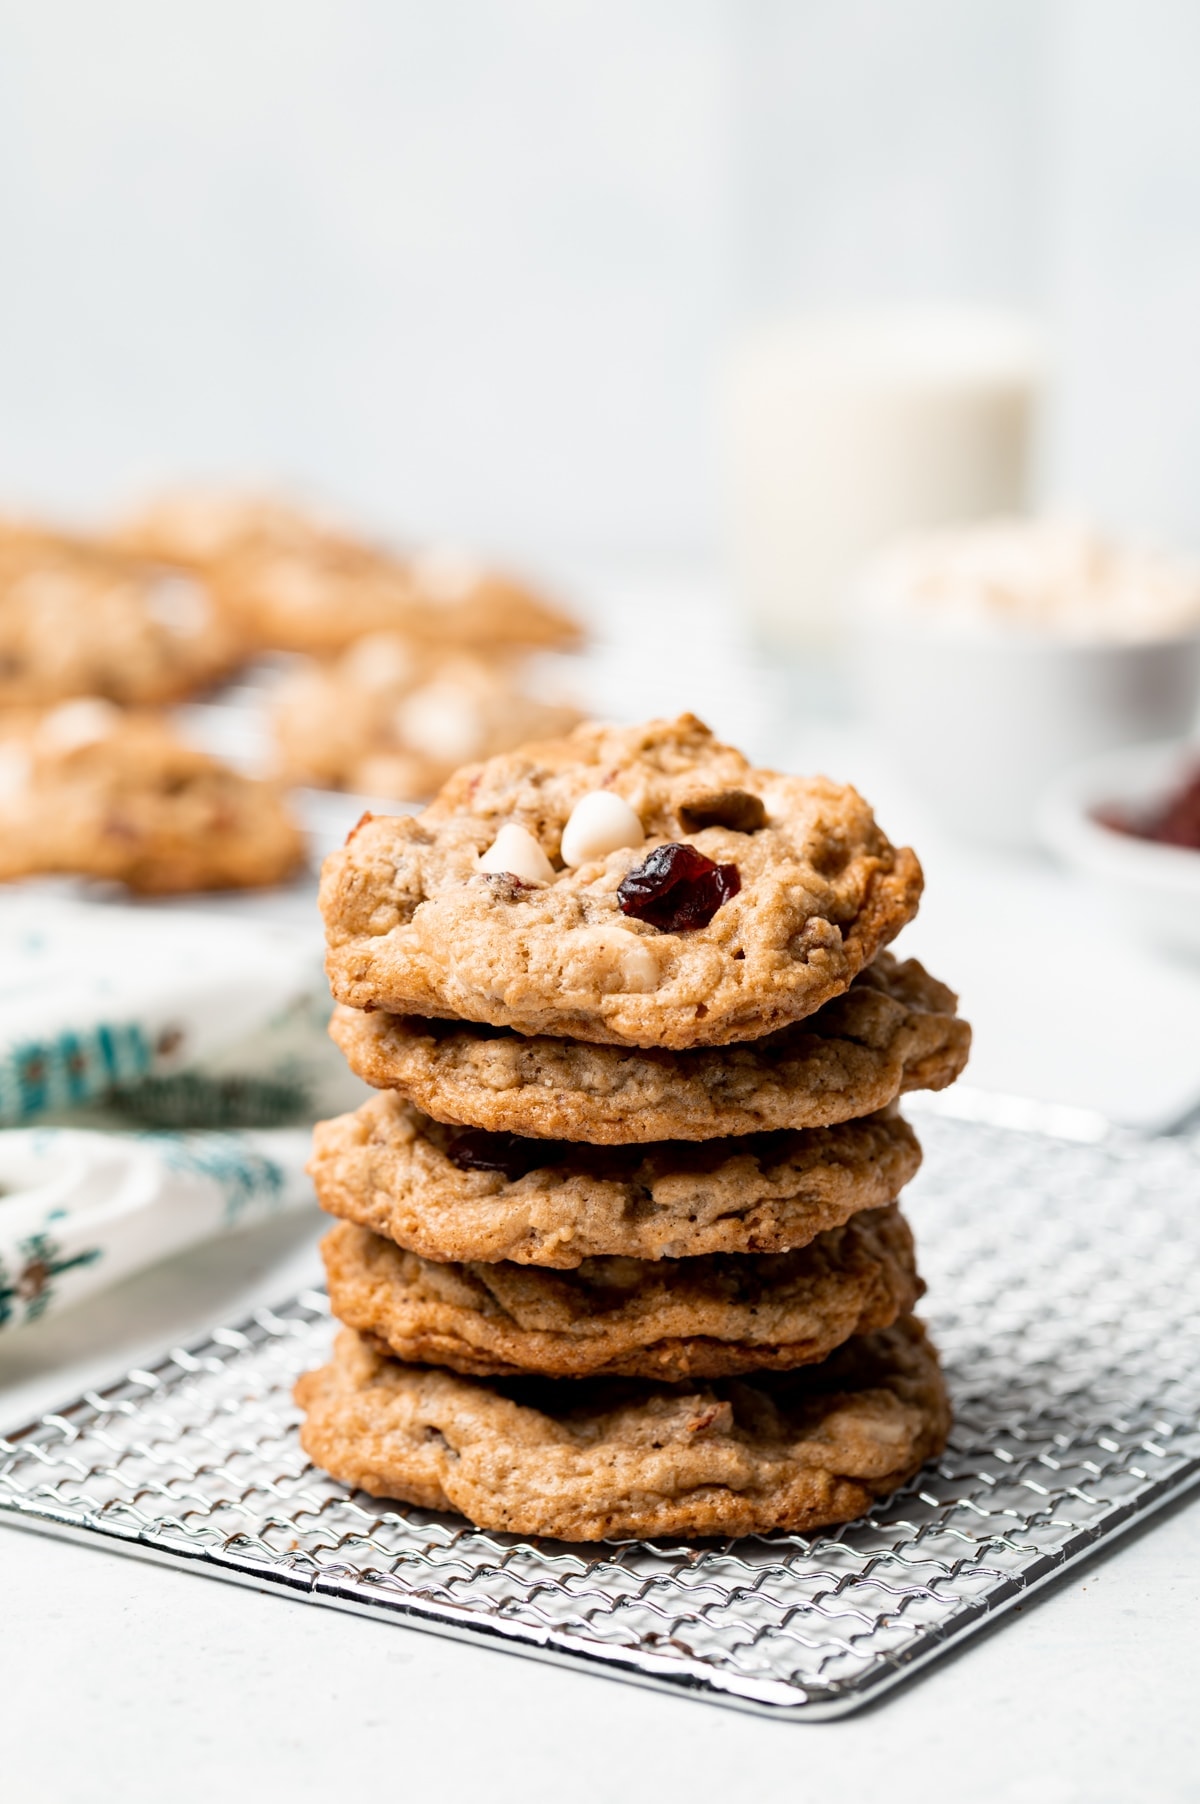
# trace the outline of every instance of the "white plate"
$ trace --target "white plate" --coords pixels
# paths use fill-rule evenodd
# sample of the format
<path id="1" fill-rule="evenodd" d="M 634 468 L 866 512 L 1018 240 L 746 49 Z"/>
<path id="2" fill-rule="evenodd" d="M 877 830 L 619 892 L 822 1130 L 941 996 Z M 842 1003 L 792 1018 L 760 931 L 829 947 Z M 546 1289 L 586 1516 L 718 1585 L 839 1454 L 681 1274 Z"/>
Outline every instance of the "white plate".
<path id="1" fill-rule="evenodd" d="M 1041 841 L 1064 862 L 1097 885 L 1140 937 L 1149 937 L 1170 951 L 1200 960 L 1200 851 L 1153 843 L 1104 826 L 1096 818 L 1097 810 L 1115 808 L 1135 815 L 1159 803 L 1200 766 L 1200 743 L 1193 740 L 1174 740 L 1107 753 L 1077 766 L 1055 781 L 1044 798 L 1038 814 Z"/>

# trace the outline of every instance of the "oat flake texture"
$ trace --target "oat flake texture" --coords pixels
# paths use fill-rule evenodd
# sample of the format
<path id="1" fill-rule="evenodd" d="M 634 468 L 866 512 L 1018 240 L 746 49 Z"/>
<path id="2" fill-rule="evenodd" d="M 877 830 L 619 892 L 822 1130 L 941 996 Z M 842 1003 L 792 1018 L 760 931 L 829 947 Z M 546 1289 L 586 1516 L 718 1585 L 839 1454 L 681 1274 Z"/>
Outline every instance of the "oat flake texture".
<path id="1" fill-rule="evenodd" d="M 356 1008 L 462 1019 L 599 1043 L 678 1049 L 755 1039 L 804 1018 L 841 992 L 916 912 L 923 879 L 914 853 L 893 847 L 856 791 L 821 777 L 797 778 L 754 768 L 691 715 L 632 728 L 587 726 L 560 740 L 530 746 L 459 771 L 420 816 L 367 818 L 324 866 L 321 890 L 331 984 L 338 1000 Z M 606 786 L 630 803 L 646 830 L 647 843 L 559 873 L 544 888 L 478 872 L 478 860 L 507 822 L 522 824 L 559 868 L 562 830 L 581 795 Z M 741 887 L 700 930 L 673 934 L 623 916 L 616 895 L 623 878 L 658 844 L 685 841 L 719 864 L 736 864 Z M 766 823 L 752 832 L 714 823 L 688 835 L 681 824 L 695 800 L 733 790 L 761 800 Z"/>
<path id="2" fill-rule="evenodd" d="M 502 1261 L 572 1270 L 589 1257 L 616 1256 L 648 1260 L 719 1254 L 777 1253 L 800 1247 L 859 1212 L 892 1202 L 920 1166 L 920 1149 L 910 1126 L 894 1111 L 830 1127 L 692 1143 L 672 1142 L 612 1149 L 527 1140 L 534 1164 L 522 1174 L 459 1167 L 446 1151 L 455 1133 L 432 1121 L 395 1093 L 383 1093 L 351 1113 L 317 1125 L 310 1170 L 322 1207 L 432 1261 Z"/>
<path id="3" fill-rule="evenodd" d="M 370 1338 L 343 1331 L 330 1364 L 301 1378 L 296 1399 L 308 1414 L 300 1435 L 308 1455 L 345 1484 L 433 1509 L 455 1509 L 483 1528 L 575 1540 L 676 1535 L 723 1536 L 807 1530 L 852 1519 L 906 1480 L 945 1445 L 950 1413 L 937 1357 L 918 1321 L 907 1316 L 889 1330 L 852 1340 L 821 1366 L 707 1383 L 668 1385 L 644 1381 L 486 1381 L 393 1361 Z"/>
<path id="4" fill-rule="evenodd" d="M 592 1258 L 570 1273 L 505 1262 L 434 1263 L 347 1221 L 335 1225 L 322 1244 L 332 1309 L 342 1323 L 374 1336 L 399 1358 L 479 1375 L 531 1372 L 573 1379 L 601 1374 L 673 1379 L 792 1367 L 821 1360 L 851 1336 L 885 1327 L 913 1308 L 924 1287 L 916 1276 L 911 1231 L 897 1207 L 861 1212 L 798 1250 L 771 1256 L 646 1261 L 616 1258 Z"/>
<path id="5" fill-rule="evenodd" d="M 956 1013 L 956 997 L 913 960 L 899 961 L 885 951 L 841 994 L 806 1019 L 757 1042 L 679 1051 L 622 1048 L 444 1020 L 337 1008 L 329 1030 L 357 1075 L 380 1089 L 399 1089 L 432 1118 L 487 1130 L 608 1145 L 690 1140 L 828 1125 L 871 1114 L 913 1089 L 943 1090 L 959 1076 L 968 1058 L 972 1030 Z"/>

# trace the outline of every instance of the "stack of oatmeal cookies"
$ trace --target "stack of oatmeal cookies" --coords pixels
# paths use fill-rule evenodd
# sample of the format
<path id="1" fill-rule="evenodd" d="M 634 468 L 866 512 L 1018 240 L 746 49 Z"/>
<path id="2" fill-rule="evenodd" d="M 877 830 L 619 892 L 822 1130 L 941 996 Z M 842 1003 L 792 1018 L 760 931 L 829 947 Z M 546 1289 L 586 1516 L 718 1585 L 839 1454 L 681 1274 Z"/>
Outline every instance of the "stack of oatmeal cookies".
<path id="1" fill-rule="evenodd" d="M 918 1141 L 895 1107 L 901 1091 L 950 1084 L 966 1062 L 970 1033 L 946 987 L 883 949 L 915 912 L 923 879 L 913 852 L 892 847 L 852 788 L 755 769 L 688 716 L 631 729 L 592 727 L 460 770 L 421 816 L 364 819 L 322 875 L 337 1042 L 379 1096 L 317 1130 L 312 1171 L 323 1207 L 340 1219 L 323 1243 L 333 1310 L 344 1325 L 330 1364 L 299 1382 L 305 1449 L 339 1480 L 431 1508 L 454 1508 L 484 1527 L 568 1538 L 802 1530 L 853 1517 L 910 1476 L 943 1445 L 950 1416 L 935 1353 L 912 1311 L 923 1289 L 897 1196 L 920 1162 Z"/>

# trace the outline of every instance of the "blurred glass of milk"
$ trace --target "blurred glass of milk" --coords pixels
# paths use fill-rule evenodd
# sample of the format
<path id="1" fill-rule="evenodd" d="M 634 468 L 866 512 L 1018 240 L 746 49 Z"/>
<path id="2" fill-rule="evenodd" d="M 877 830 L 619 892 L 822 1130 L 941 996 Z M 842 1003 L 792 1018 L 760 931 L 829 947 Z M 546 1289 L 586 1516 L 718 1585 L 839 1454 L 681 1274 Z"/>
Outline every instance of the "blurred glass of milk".
<path id="1" fill-rule="evenodd" d="M 866 558 L 898 532 L 1025 510 L 1030 499 L 1035 423 L 1045 367 L 1037 329 L 1017 316 L 967 310 L 815 315 L 763 328 L 736 347 L 727 374 L 725 444 L 735 596 L 764 640 L 793 648 L 833 647 L 841 636 L 852 586 Z"/>

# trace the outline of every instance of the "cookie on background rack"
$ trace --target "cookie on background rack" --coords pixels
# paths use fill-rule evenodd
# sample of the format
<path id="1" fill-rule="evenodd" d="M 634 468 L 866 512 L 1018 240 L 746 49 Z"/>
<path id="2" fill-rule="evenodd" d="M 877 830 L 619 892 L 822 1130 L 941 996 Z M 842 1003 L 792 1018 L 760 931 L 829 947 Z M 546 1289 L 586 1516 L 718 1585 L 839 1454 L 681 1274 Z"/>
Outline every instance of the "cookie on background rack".
<path id="1" fill-rule="evenodd" d="M 312 661 L 287 676 L 272 696 L 272 727 L 282 772 L 292 782 L 406 799 L 427 798 L 464 762 L 506 751 L 528 739 L 566 732 L 579 720 L 578 710 L 539 699 L 525 690 L 520 669 L 512 657 L 483 658 L 465 652 L 440 650 L 398 633 L 375 633 L 358 640 L 333 662 Z"/>
<path id="2" fill-rule="evenodd" d="M 599 1148 L 443 1127 L 394 1093 L 384 1093 L 353 1112 L 316 1125 L 310 1171 L 322 1207 L 432 1261 L 502 1261 L 569 1269 L 596 1255 L 655 1260 L 718 1254 L 770 1254 L 800 1247 L 859 1212 L 890 1204 L 920 1167 L 920 1148 L 910 1127 L 894 1111 L 837 1126 L 706 1142 Z"/>
<path id="3" fill-rule="evenodd" d="M 320 889 L 335 998 L 353 1007 L 466 1020 L 601 1043 L 677 1050 L 760 1038 L 811 1014 L 844 989 L 917 911 L 923 877 L 914 853 L 893 847 L 856 791 L 820 777 L 796 778 L 753 767 L 691 715 L 632 728 L 586 725 L 564 739 L 531 745 L 459 771 L 418 816 L 365 818 L 343 848 L 326 859 Z"/>
<path id="4" fill-rule="evenodd" d="M 380 1089 L 397 1089 L 438 1120 L 496 1132 L 613 1145 L 752 1134 L 767 1130 L 820 1127 L 870 1114 L 911 1090 L 942 1090 L 959 1076 L 969 1055 L 971 1027 L 956 1014 L 957 998 L 914 960 L 901 961 L 884 951 L 842 993 L 801 1022 L 755 1042 L 692 1050 L 630 1049 L 490 1028 L 472 1023 L 336 1008 L 329 1032 L 357 1075 Z"/>
<path id="5" fill-rule="evenodd" d="M 313 511 L 276 498 L 223 489 L 197 487 L 166 492 L 126 517 L 113 532 L 116 543 L 207 573 L 239 627 L 260 647 L 326 654 L 341 650 L 365 633 L 394 629 L 434 645 L 560 647 L 578 644 L 581 630 L 575 621 L 527 585 L 454 552 L 430 552 L 408 555 L 367 541 Z"/>
<path id="6" fill-rule="evenodd" d="M 214 601 L 207 584 L 197 576 L 112 550 L 97 542 L 26 524 L 0 524 L 0 706 L 40 705 L 80 696 L 99 695 L 124 704 L 158 704 L 186 697 L 228 675 L 245 657 L 246 647 Z"/>
<path id="7" fill-rule="evenodd" d="M 854 1519 L 910 1478 L 945 1446 L 951 1415 L 937 1356 L 917 1319 L 904 1317 L 888 1330 L 849 1341 L 821 1365 L 697 1384 L 668 1385 L 636 1380 L 482 1380 L 394 1361 L 375 1341 L 346 1330 L 339 1336 L 331 1363 L 300 1378 L 295 1397 L 307 1414 L 299 1436 L 308 1455 L 342 1483 L 435 1510 L 455 1510 L 483 1529 L 582 1541 L 659 1536 L 735 1536 L 778 1531 L 805 1532 Z"/>
<path id="8" fill-rule="evenodd" d="M 273 786 L 240 773 L 181 741 L 159 715 L 122 711 L 103 698 L 80 698 L 45 712 L 10 713 L 0 725 L 0 881 L 39 874 L 72 874 L 121 882 L 138 893 L 155 894 L 274 885 L 292 876 L 305 862 L 304 839 Z"/>
<path id="9" fill-rule="evenodd" d="M 911 1232 L 897 1206 L 860 1212 L 799 1249 L 776 1255 L 666 1259 L 590 1258 L 570 1272 L 505 1262 L 430 1262 L 351 1222 L 339 1222 L 321 1242 L 333 1314 L 346 1325 L 373 1335 L 397 1357 L 477 1375 L 531 1372 L 566 1378 L 625 1374 L 667 1379 L 781 1369 L 822 1360 L 850 1336 L 882 1328 L 912 1309 L 925 1288 L 916 1273 Z"/>
<path id="10" fill-rule="evenodd" d="M 341 548 L 349 552 L 355 542 L 319 513 L 256 490 L 215 484 L 197 484 L 163 491 L 126 512 L 109 531 L 113 542 L 138 555 L 205 571 L 237 551 L 253 546 L 304 553 Z"/>

